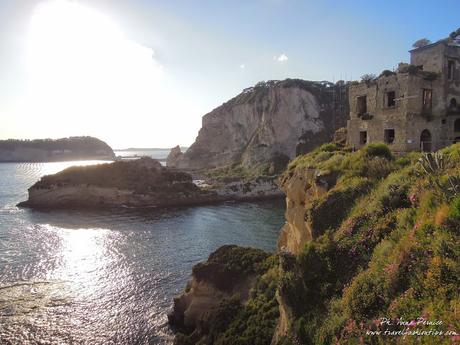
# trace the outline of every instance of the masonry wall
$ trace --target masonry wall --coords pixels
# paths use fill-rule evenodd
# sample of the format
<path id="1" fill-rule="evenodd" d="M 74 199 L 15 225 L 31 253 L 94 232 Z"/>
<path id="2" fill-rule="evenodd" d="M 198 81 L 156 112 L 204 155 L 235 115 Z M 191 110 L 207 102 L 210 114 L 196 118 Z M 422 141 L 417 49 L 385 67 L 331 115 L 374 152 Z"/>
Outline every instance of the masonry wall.
<path id="1" fill-rule="evenodd" d="M 364 145 L 360 140 L 360 131 L 367 131 L 367 142 L 385 142 L 385 130 L 394 130 L 395 137 L 393 143 L 389 144 L 394 151 L 406 151 L 406 138 L 407 120 L 405 115 L 407 112 L 407 102 L 401 100 L 404 95 L 407 88 L 409 75 L 405 74 L 395 74 L 385 77 L 381 77 L 377 81 L 370 84 L 363 83 L 350 87 L 350 119 L 348 122 L 348 141 L 351 147 L 359 148 Z M 358 114 L 357 103 L 357 97 L 366 95 L 367 99 L 367 108 L 370 118 Z M 394 90 L 396 100 L 394 106 L 388 106 L 388 93 Z"/>
<path id="2" fill-rule="evenodd" d="M 430 80 L 421 75 L 413 75 L 406 73 L 400 73 L 386 77 L 381 77 L 375 82 L 370 84 L 362 83 L 350 87 L 350 119 L 348 123 L 348 142 L 350 146 L 358 148 L 364 145 L 360 140 L 360 132 L 367 131 L 367 143 L 376 142 L 385 142 L 385 130 L 394 130 L 394 141 L 388 144 L 393 151 L 397 152 L 418 151 L 421 146 L 421 133 L 427 129 L 431 135 L 431 149 L 436 150 L 450 144 L 458 136 L 453 130 L 455 121 L 460 115 L 460 111 L 458 116 L 446 116 L 446 99 L 443 79 Z M 432 105 L 431 110 L 427 111 L 423 108 L 423 89 L 432 90 Z M 358 96 L 367 96 L 367 116 L 358 114 L 357 101 Z M 390 91 L 395 91 L 396 103 L 390 108 L 387 103 L 387 96 Z"/>
<path id="3" fill-rule="evenodd" d="M 440 44 L 431 45 L 426 47 L 419 48 L 411 51 L 410 64 L 418 66 L 423 65 L 423 70 L 426 71 L 442 73 L 444 70 L 444 59 L 445 45 L 440 43 Z"/>

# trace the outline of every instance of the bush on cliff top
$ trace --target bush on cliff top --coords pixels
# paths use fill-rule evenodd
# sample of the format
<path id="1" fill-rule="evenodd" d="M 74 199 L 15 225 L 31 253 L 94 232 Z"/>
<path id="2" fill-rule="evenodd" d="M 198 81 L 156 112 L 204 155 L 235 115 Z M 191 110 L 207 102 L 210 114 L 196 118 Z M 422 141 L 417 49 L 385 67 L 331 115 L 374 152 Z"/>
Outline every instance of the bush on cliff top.
<path id="1" fill-rule="evenodd" d="M 235 245 L 227 245 L 221 247 L 216 251 L 210 255 L 209 259 L 205 262 L 197 264 L 193 268 L 193 276 L 199 281 L 204 280 L 212 284 L 219 289 L 226 291 L 232 290 L 236 282 L 240 281 L 242 276 L 247 276 L 261 273 L 267 269 L 264 265 L 266 260 L 269 256 L 269 254 L 259 249 L 239 247 Z"/>
<path id="2" fill-rule="evenodd" d="M 340 176 L 345 175 L 349 177 L 356 176 L 360 176 L 372 178 L 381 178 L 397 168 L 393 154 L 385 144 L 377 143 L 370 144 L 355 152 L 351 153 L 348 148 L 344 148 L 336 144 L 333 143 L 329 144 L 324 144 L 312 152 L 306 155 L 300 156 L 290 162 L 284 176 L 288 176 L 294 169 L 299 168 L 315 169 L 319 171 L 336 171 Z"/>

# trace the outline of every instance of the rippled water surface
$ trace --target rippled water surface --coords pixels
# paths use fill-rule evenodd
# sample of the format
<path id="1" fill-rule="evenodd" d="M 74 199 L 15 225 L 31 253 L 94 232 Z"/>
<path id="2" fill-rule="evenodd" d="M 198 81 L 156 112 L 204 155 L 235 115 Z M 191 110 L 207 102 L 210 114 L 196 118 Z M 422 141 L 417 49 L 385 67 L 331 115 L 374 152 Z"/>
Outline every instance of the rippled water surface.
<path id="1" fill-rule="evenodd" d="M 172 297 L 184 287 L 194 264 L 207 258 L 210 253 L 222 245 L 232 243 L 274 251 L 278 232 L 283 222 L 284 204 L 282 200 L 252 203 L 227 203 L 210 206 L 151 210 L 147 212 L 87 212 L 67 211 L 42 212 L 16 208 L 15 204 L 26 199 L 28 188 L 43 175 L 56 172 L 72 164 L 94 164 L 94 162 L 58 163 L 0 164 L 0 344 L 171 344 L 172 335 L 167 325 L 167 313 L 171 306 Z"/>

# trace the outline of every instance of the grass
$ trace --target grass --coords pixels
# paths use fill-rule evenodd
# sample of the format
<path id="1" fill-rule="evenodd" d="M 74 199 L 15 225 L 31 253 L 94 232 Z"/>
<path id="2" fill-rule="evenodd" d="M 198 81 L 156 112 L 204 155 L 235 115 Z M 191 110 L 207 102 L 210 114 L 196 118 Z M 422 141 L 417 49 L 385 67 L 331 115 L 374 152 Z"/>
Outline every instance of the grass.
<path id="1" fill-rule="evenodd" d="M 67 186 L 86 185 L 109 188 L 115 188 L 129 190 L 133 190 L 138 193 L 165 193 L 188 192 L 197 192 L 198 188 L 192 183 L 192 179 L 190 175 L 186 173 L 175 171 L 171 171 L 162 167 L 153 160 L 144 158 L 143 160 L 127 161 L 119 161 L 110 163 L 86 166 L 76 166 L 68 168 L 56 174 L 42 177 L 34 186 L 34 188 L 49 188 L 52 186 Z M 152 164 L 142 164 L 147 161 Z"/>

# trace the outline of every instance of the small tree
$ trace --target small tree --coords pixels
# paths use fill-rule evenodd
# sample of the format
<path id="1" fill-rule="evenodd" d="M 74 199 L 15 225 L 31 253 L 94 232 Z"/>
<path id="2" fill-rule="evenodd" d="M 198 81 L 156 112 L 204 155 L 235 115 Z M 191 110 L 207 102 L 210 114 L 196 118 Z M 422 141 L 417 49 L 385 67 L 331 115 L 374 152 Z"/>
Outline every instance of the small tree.
<path id="1" fill-rule="evenodd" d="M 431 41 L 426 38 L 423 38 L 418 40 L 411 46 L 414 48 L 418 48 L 431 44 Z"/>
<path id="2" fill-rule="evenodd" d="M 367 83 L 369 83 L 375 80 L 378 77 L 374 74 L 370 73 L 366 74 L 365 73 L 362 77 L 361 75 L 361 81 Z"/>

